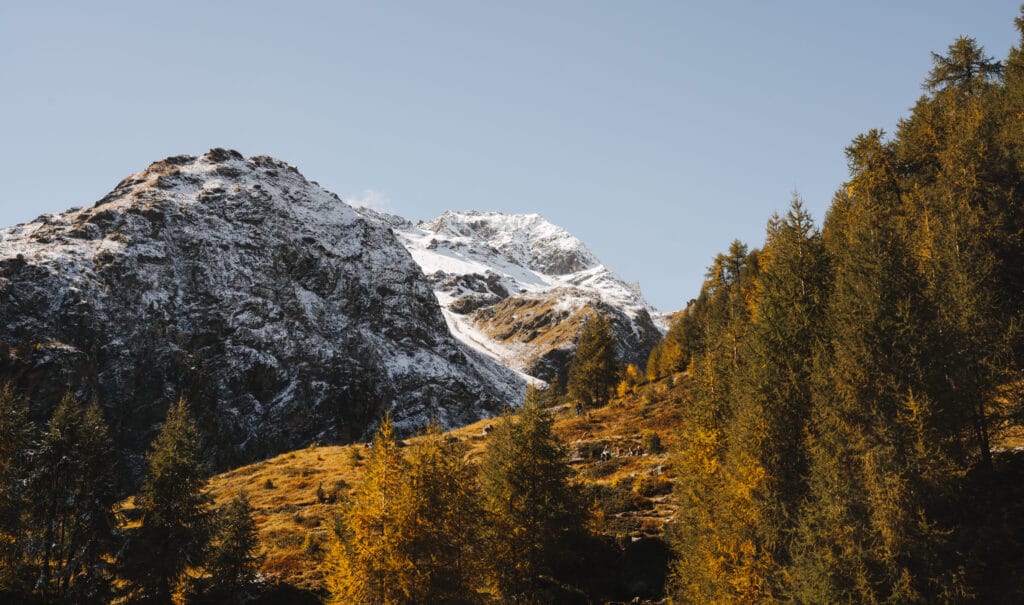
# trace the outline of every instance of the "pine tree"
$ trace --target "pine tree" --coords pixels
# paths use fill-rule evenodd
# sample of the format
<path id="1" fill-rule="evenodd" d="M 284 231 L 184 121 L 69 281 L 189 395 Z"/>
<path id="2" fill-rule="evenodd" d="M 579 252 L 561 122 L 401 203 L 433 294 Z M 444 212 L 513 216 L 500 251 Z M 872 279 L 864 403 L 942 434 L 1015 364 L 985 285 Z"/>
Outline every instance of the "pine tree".
<path id="1" fill-rule="evenodd" d="M 211 578 L 207 596 L 217 598 L 219 602 L 243 602 L 246 594 L 255 584 L 260 563 L 263 558 L 259 553 L 259 543 L 257 529 L 251 506 L 245 493 L 239 493 L 230 502 L 217 511 L 215 522 L 215 537 L 205 567 Z"/>
<path id="2" fill-rule="evenodd" d="M 570 484 L 571 470 L 565 461 L 564 448 L 552 431 L 551 415 L 538 405 L 532 404 L 522 408 L 517 415 L 503 417 L 488 438 L 487 448 L 480 466 L 480 494 L 485 520 L 485 537 L 490 578 L 500 595 L 507 600 L 529 600 L 541 592 L 546 583 L 558 574 L 560 558 L 566 556 L 567 544 L 584 531 L 585 507 Z"/>
<path id="3" fill-rule="evenodd" d="M 616 359 L 614 337 L 610 325 L 601 313 L 595 311 L 585 324 L 579 337 L 575 354 L 569 368 L 567 387 L 568 396 L 586 407 L 606 405 L 616 383 Z"/>
<path id="4" fill-rule="evenodd" d="M 8 383 L 0 387 L 0 596 L 6 594 L 26 594 L 30 588 L 26 572 L 27 526 L 26 512 L 29 508 L 30 500 L 27 488 L 32 475 L 34 452 L 34 428 L 28 417 L 28 402 L 15 393 L 12 386 Z"/>
<path id="5" fill-rule="evenodd" d="M 201 460 L 200 436 L 186 401 L 182 399 L 169 408 L 165 422 L 146 457 L 147 473 L 137 503 L 142 512 L 142 520 L 133 548 L 126 552 L 124 564 L 135 584 L 136 597 L 148 602 L 169 603 L 174 591 L 179 588 L 187 569 L 203 563 L 211 535 L 211 498 L 206 491 L 206 469 Z"/>

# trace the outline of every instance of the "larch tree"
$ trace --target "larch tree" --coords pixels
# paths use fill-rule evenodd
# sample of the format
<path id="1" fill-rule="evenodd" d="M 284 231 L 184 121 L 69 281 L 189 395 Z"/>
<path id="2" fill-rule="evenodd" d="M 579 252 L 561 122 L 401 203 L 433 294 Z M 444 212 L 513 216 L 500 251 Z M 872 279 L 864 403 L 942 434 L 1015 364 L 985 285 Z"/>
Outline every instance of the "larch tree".
<path id="1" fill-rule="evenodd" d="M 457 440 L 448 440 L 437 423 L 430 423 L 425 434 L 408 449 L 407 494 L 401 501 L 400 522 L 408 539 L 409 556 L 415 565 L 415 573 L 406 583 L 410 603 L 471 603 L 479 601 L 477 590 L 482 552 L 478 541 L 480 512 L 473 488 L 474 478 L 465 458 L 467 451 L 465 444 Z"/>
<path id="2" fill-rule="evenodd" d="M 572 471 L 567 465 L 564 448 L 552 430 L 552 419 L 548 411 L 534 403 L 525 406 L 515 415 L 505 415 L 490 434 L 479 472 L 479 487 L 484 516 L 484 538 L 491 581 L 502 598 L 509 600 L 529 599 L 542 592 L 557 574 L 561 557 L 566 556 L 567 544 L 584 531 L 585 507 L 570 482 Z"/>
<path id="3" fill-rule="evenodd" d="M 333 603 L 357 603 L 386 605 L 410 602 L 417 574 L 416 561 L 411 557 L 410 538 L 402 511 L 408 501 L 407 463 L 399 450 L 390 416 L 384 416 L 365 463 L 365 475 L 341 515 L 327 560 L 328 572 L 326 583 Z"/>
<path id="4" fill-rule="evenodd" d="M 579 337 L 575 354 L 569 368 L 567 384 L 567 396 L 586 407 L 601 406 L 607 403 L 616 384 L 617 372 L 614 334 L 606 318 L 599 312 L 594 312 L 586 322 Z"/>

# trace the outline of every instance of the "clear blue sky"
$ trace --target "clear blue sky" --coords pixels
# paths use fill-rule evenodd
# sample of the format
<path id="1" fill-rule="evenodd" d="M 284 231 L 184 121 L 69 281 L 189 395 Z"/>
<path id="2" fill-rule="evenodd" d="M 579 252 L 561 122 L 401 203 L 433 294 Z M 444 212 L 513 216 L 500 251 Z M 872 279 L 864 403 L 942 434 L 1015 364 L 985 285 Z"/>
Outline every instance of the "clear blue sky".
<path id="1" fill-rule="evenodd" d="M 1017 40 L 1018 1 L 704 2 L 482 2 L 315 2 L 287 1 L 62 2 L 6 0 L 0 4 L 0 225 L 26 221 L 38 215 L 96 201 L 125 176 L 163 157 L 221 147 L 281 158 L 344 198 L 361 198 L 412 219 L 430 218 L 449 208 L 541 213 L 583 239 L 605 263 L 628 280 L 639 280 L 650 302 L 670 311 L 697 294 L 708 261 L 735 237 L 760 246 L 766 219 L 798 190 L 819 221 L 846 172 L 843 149 L 853 136 L 875 126 L 891 129 L 920 94 L 932 50 L 942 51 L 959 35 L 973 36 L 999 59 Z"/>

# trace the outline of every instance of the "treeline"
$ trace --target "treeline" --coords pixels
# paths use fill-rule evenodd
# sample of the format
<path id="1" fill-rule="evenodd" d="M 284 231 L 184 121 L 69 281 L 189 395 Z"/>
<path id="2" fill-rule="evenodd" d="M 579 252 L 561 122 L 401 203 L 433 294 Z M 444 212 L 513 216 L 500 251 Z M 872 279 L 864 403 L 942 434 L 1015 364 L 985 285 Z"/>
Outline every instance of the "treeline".
<path id="1" fill-rule="evenodd" d="M 837 193 L 820 230 L 796 198 L 785 214 L 770 219 L 763 248 L 755 251 L 736 241 L 713 261 L 698 299 L 678 318 L 646 368 L 652 378 L 688 367 L 695 392 L 675 463 L 677 515 L 670 539 L 676 557 L 669 591 L 676 603 L 787 602 L 809 603 L 1024 602 L 1024 590 L 1015 574 L 1024 562 L 1020 455 L 993 447 L 1000 428 L 1020 421 L 1024 263 L 1024 52 L 1014 47 L 1004 63 L 991 58 L 970 38 L 961 38 L 935 59 L 922 96 L 891 138 L 876 129 L 857 137 L 847 149 L 851 177 Z M 1024 38 L 1023 16 L 1016 23 Z"/>
<path id="2" fill-rule="evenodd" d="M 7 603 L 171 603 L 174 596 L 185 595 L 198 602 L 242 602 L 253 586 L 259 562 L 256 528 L 247 499 L 241 494 L 221 509 L 214 509 L 205 488 L 207 471 L 201 462 L 200 436 L 184 400 L 170 407 L 167 418 L 146 457 L 147 471 L 130 519 L 119 508 L 127 478 L 121 471 L 100 405 L 85 406 L 66 394 L 42 432 L 29 419 L 27 402 L 7 386 L 0 390 L 0 601 Z"/>

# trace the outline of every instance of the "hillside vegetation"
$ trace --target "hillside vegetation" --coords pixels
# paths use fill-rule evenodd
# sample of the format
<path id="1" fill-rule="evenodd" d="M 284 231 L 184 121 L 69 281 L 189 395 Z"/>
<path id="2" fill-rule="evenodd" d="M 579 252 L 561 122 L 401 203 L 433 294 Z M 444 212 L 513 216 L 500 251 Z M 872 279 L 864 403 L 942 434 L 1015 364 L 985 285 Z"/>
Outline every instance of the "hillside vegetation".
<path id="1" fill-rule="evenodd" d="M 571 465 L 580 490 L 590 496 L 596 531 L 620 546 L 643 537 L 661 539 L 674 511 L 670 495 L 674 475 L 667 451 L 680 435 L 681 410 L 687 396 L 685 375 L 677 375 L 676 380 L 664 379 L 647 386 L 642 393 L 617 400 L 578 417 L 571 405 L 563 404 L 552 409 L 555 433 L 568 447 Z M 261 570 L 266 578 L 318 592 L 324 589 L 325 555 L 339 511 L 339 503 L 361 482 L 369 449 L 365 443 L 345 446 L 312 446 L 214 476 L 208 486 L 217 504 L 226 503 L 238 493 L 247 493 L 259 531 L 260 543 L 266 554 Z M 473 465 L 478 465 L 488 441 L 483 429 L 497 421 L 485 420 L 445 434 L 468 446 L 464 456 Z M 649 451 L 652 435 L 657 435 L 663 449 L 657 453 Z M 613 457 L 602 462 L 601 453 L 607 448 Z M 402 440 L 407 446 L 416 443 L 419 437 Z M 627 455 L 647 445 L 643 455 Z"/>

